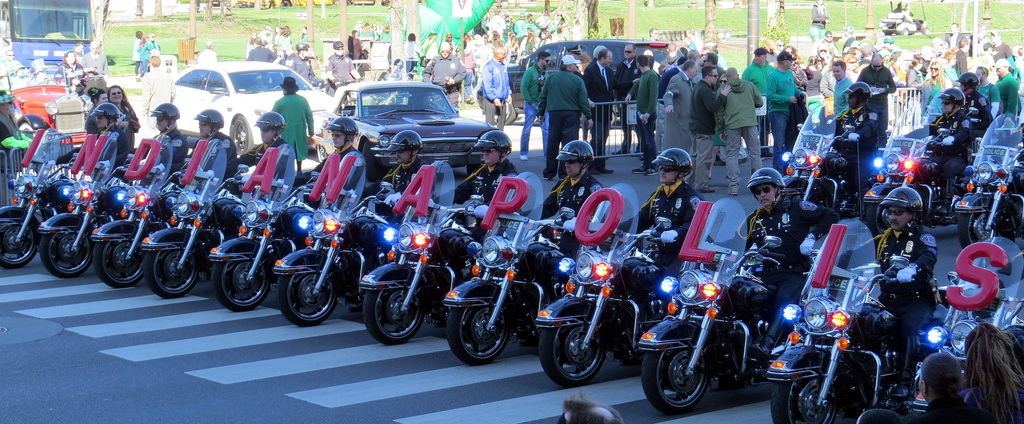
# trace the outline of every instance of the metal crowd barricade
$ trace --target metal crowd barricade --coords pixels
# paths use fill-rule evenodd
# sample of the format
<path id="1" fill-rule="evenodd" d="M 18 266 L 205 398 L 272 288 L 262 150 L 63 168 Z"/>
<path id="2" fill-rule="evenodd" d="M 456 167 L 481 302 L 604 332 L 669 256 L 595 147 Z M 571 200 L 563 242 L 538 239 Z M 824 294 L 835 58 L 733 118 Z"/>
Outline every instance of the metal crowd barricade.
<path id="1" fill-rule="evenodd" d="M 623 157 L 638 157 L 642 155 L 641 148 L 642 144 L 639 139 L 640 135 L 635 129 L 636 123 L 636 100 L 627 102 L 623 101 L 601 102 L 595 104 L 593 111 L 594 127 L 589 130 L 585 130 L 585 124 L 581 119 L 584 135 L 581 139 L 590 141 L 595 151 L 595 159 L 605 159 Z M 650 119 L 657 119 L 653 115 Z"/>
<path id="2" fill-rule="evenodd" d="M 888 96 L 889 124 L 888 128 L 891 128 L 891 136 L 899 136 L 904 135 L 923 125 L 921 97 L 921 90 L 916 88 L 898 88 L 893 95 Z"/>
<path id="3" fill-rule="evenodd" d="M 25 149 L 15 148 L 7 150 L 0 149 L 0 207 L 12 205 L 13 193 L 9 183 L 12 180 L 16 180 L 24 173 L 24 169 L 21 165 L 25 153 Z M 61 155 L 67 154 L 73 150 L 75 146 L 70 135 L 47 132 L 47 137 L 57 136 L 61 137 Z"/>

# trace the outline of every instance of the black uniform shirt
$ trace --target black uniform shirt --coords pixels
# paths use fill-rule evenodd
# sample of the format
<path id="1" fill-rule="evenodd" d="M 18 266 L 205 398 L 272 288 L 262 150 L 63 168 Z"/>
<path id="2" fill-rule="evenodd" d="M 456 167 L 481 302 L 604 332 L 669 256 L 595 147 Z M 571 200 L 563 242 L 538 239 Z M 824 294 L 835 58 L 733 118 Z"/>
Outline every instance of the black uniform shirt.
<path id="1" fill-rule="evenodd" d="M 654 225 L 655 219 L 659 217 L 669 218 L 671 222 L 671 229 L 677 231 L 680 237 L 686 233 L 693 218 L 696 207 L 703 198 L 698 192 L 684 182 L 679 181 L 674 188 L 664 185 L 659 186 L 649 200 L 641 208 L 639 219 L 638 231 L 643 231 Z"/>
<path id="2" fill-rule="evenodd" d="M 759 208 L 747 217 L 748 233 L 746 248 L 750 248 L 755 243 L 759 246 L 763 246 L 765 236 L 776 236 L 781 238 L 781 246 L 771 249 L 772 253 L 780 254 L 785 257 L 779 262 L 783 266 L 792 266 L 803 265 L 807 258 L 800 253 L 799 246 L 809 234 L 814 234 L 818 239 L 828 233 L 831 225 L 837 222 L 839 218 L 838 213 L 829 208 L 805 201 L 784 199 L 776 202 L 774 206 L 767 210 Z"/>
<path id="3" fill-rule="evenodd" d="M 964 108 L 968 110 L 973 107 L 977 109 L 978 113 L 970 118 L 978 120 L 971 125 L 972 137 L 983 137 L 985 132 L 992 122 L 991 105 L 990 101 L 980 94 L 977 90 L 973 90 L 971 93 L 966 95 Z"/>
<path id="4" fill-rule="evenodd" d="M 421 159 L 418 156 L 414 161 L 407 165 L 399 164 L 388 173 L 382 180 L 392 184 L 396 193 L 403 193 L 410 183 L 412 178 L 418 171 L 422 165 Z"/>
<path id="5" fill-rule="evenodd" d="M 574 183 L 568 176 L 553 190 L 549 194 L 543 204 L 543 212 L 542 216 L 547 217 L 552 216 L 562 208 L 567 207 L 573 209 L 578 214 L 580 208 L 588 197 L 594 192 L 603 188 L 602 184 L 589 173 L 585 173 L 579 180 Z"/>
<path id="6" fill-rule="evenodd" d="M 966 159 L 969 147 L 972 140 L 970 120 L 966 118 L 964 110 L 962 108 L 951 116 L 941 115 L 934 122 L 929 124 L 929 135 L 937 137 L 939 129 L 945 128 L 950 130 L 950 134 L 954 139 L 953 144 L 948 146 L 946 145 L 938 144 L 935 148 L 935 152 L 940 155 L 961 156 Z M 939 144 L 943 141 L 942 139 L 938 139 Z"/>
<path id="7" fill-rule="evenodd" d="M 931 295 L 931 279 L 934 266 L 937 260 L 937 252 L 936 241 L 933 235 L 924 232 L 920 226 L 912 225 L 905 231 L 897 233 L 889 229 L 877 236 L 878 242 L 876 250 L 876 258 L 883 271 L 889 269 L 893 256 L 904 256 L 917 266 L 917 273 L 913 281 L 909 283 L 888 282 L 881 287 L 883 296 L 889 294 L 910 294 L 918 292 L 925 296 Z"/>
<path id="8" fill-rule="evenodd" d="M 875 150 L 879 147 L 884 146 L 884 134 L 885 128 L 881 126 L 879 121 L 880 111 L 880 106 L 867 104 L 863 107 L 856 109 L 849 109 L 843 112 L 837 119 L 836 126 L 837 134 L 843 134 L 847 125 L 853 126 L 853 132 L 859 134 L 859 140 L 855 142 L 848 140 L 841 143 L 837 143 L 836 148 L 845 155 L 849 153 L 855 155 L 859 146 L 860 158 L 870 161 L 874 156 Z"/>
<path id="9" fill-rule="evenodd" d="M 496 190 L 500 177 L 506 175 L 514 175 L 518 173 L 515 167 L 509 160 L 505 159 L 500 162 L 490 169 L 485 165 L 481 165 L 474 173 L 470 175 L 456 188 L 454 201 L 457 203 L 464 203 L 473 195 L 483 195 L 485 204 L 489 204 Z"/>
<path id="10" fill-rule="evenodd" d="M 171 149 L 172 156 L 171 172 L 182 170 L 185 159 L 188 157 L 188 147 L 185 136 L 178 129 L 174 129 L 160 134 L 155 138 L 161 143 L 161 149 Z"/>

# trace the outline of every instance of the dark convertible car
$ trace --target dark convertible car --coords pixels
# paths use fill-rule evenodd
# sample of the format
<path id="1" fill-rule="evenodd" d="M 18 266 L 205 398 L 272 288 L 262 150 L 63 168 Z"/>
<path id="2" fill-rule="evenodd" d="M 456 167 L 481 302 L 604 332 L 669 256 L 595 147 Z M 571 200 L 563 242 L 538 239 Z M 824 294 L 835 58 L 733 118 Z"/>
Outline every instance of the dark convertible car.
<path id="1" fill-rule="evenodd" d="M 421 135 L 424 145 L 420 155 L 425 164 L 437 160 L 446 160 L 452 167 L 463 166 L 474 168 L 481 163 L 481 154 L 472 150 L 480 134 L 495 128 L 482 122 L 461 118 L 451 106 L 441 88 L 432 84 L 420 82 L 396 82 L 388 81 L 351 84 L 343 87 L 336 93 L 337 107 L 333 110 L 334 116 L 351 116 L 359 124 L 360 134 L 357 147 L 367 159 L 367 177 L 372 180 L 382 177 L 396 162 L 394 156 L 385 151 L 393 136 L 404 130 L 413 130 Z M 325 133 L 321 139 L 316 141 L 317 154 L 322 158 L 333 149 Z"/>

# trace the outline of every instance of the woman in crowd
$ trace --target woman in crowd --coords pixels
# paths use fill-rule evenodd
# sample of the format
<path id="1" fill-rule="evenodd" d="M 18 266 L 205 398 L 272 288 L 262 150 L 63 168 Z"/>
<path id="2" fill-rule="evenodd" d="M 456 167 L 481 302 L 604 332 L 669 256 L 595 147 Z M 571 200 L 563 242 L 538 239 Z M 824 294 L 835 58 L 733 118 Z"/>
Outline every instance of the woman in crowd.
<path id="1" fill-rule="evenodd" d="M 1009 334 L 988 323 L 980 323 L 966 338 L 966 356 L 965 377 L 968 388 L 960 393 L 967 405 L 983 408 L 992 413 L 998 424 L 1024 424 L 1024 411 L 1022 411 L 1022 399 L 1024 399 L 1024 378 L 1021 367 L 1014 355 L 1013 342 Z"/>
<path id="2" fill-rule="evenodd" d="M 122 87 L 116 85 L 109 88 L 107 94 L 110 103 L 114 103 L 126 118 L 120 121 L 116 124 L 120 127 L 120 131 L 135 147 L 135 137 L 141 127 L 139 119 L 134 109 L 130 104 Z"/>
<path id="3" fill-rule="evenodd" d="M 77 56 L 73 50 L 65 53 L 60 66 L 60 71 L 64 81 L 64 85 L 71 88 L 76 94 L 81 95 L 85 93 L 85 84 L 84 79 L 85 75 L 84 68 L 78 61 Z"/>
<path id="4" fill-rule="evenodd" d="M 947 77 L 944 71 L 946 64 L 945 60 L 941 58 L 935 58 L 929 64 L 929 70 L 925 78 L 922 95 L 922 99 L 924 103 L 922 106 L 926 111 L 933 98 L 943 91 L 952 87 L 952 83 Z"/>

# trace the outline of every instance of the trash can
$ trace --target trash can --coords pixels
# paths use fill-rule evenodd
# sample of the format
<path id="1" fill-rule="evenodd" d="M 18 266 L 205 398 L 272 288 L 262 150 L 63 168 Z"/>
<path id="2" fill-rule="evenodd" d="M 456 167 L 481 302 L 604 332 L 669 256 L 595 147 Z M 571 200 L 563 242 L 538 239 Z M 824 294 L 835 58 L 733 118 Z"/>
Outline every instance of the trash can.
<path id="1" fill-rule="evenodd" d="M 187 63 L 196 59 L 196 39 L 181 39 L 177 40 L 178 50 L 178 58 L 179 60 Z"/>
<path id="2" fill-rule="evenodd" d="M 611 18 L 609 25 L 611 29 L 611 36 L 624 36 L 624 18 Z"/>

